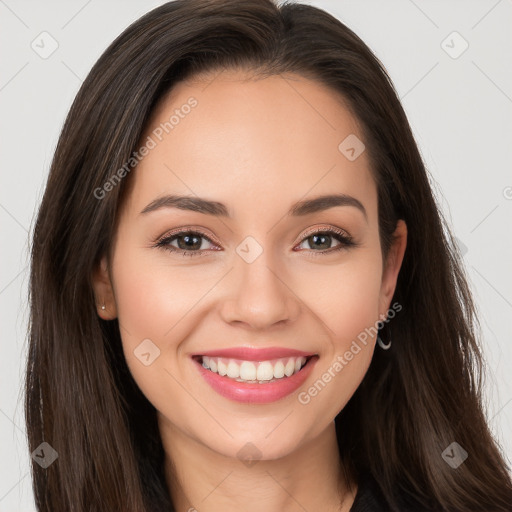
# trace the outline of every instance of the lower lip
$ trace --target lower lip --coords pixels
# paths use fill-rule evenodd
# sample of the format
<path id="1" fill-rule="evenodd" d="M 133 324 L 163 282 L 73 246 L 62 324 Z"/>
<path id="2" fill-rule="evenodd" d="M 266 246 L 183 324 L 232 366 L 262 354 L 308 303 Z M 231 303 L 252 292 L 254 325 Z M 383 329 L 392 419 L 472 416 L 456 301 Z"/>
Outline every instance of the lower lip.
<path id="1" fill-rule="evenodd" d="M 273 382 L 260 384 L 258 383 L 243 383 L 227 377 L 215 373 L 203 367 L 199 361 L 193 360 L 206 382 L 218 393 L 226 398 L 230 399 L 237 402 L 258 404 L 271 403 L 280 400 L 296 391 L 304 382 L 310 374 L 319 356 L 312 356 L 300 371 L 289 377 L 284 377 Z"/>

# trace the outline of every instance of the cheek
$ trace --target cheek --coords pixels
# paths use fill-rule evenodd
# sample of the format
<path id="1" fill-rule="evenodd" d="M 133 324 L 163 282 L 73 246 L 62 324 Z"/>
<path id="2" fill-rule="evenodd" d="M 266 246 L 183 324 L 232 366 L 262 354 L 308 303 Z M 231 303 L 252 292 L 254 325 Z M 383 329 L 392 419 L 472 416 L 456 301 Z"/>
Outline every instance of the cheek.
<path id="1" fill-rule="evenodd" d="M 162 264 L 162 258 L 158 262 L 149 249 L 135 250 L 121 244 L 115 250 L 113 264 L 113 283 L 118 317 L 125 359 L 132 375 L 141 390 L 154 405 L 163 399 L 168 400 L 170 394 L 178 397 L 184 393 L 170 374 L 177 376 L 176 353 L 180 340 L 185 339 L 191 329 L 190 320 L 193 316 L 193 308 L 210 287 L 211 276 L 205 283 L 194 271 L 181 272 L 178 266 L 171 267 Z"/>
<path id="2" fill-rule="evenodd" d="M 208 314 L 211 310 L 212 299 L 215 295 L 215 287 L 227 269 L 207 263 L 192 263 L 180 256 L 169 256 L 155 249 L 138 249 L 133 241 L 130 247 L 129 238 L 126 234 L 114 252 L 113 269 L 113 283 L 124 354 L 130 373 L 143 394 L 163 417 L 182 430 L 197 429 L 198 435 L 205 429 L 222 438 L 224 431 L 211 418 L 217 413 L 210 410 L 208 397 L 203 397 L 195 387 L 197 377 L 194 365 L 182 351 L 189 349 L 188 341 L 210 320 Z M 150 364 L 137 356 L 149 353 Z M 153 352 L 158 354 L 153 361 Z"/>
<path id="3" fill-rule="evenodd" d="M 362 250 L 349 255 L 341 264 L 333 265 L 310 265 L 294 272 L 292 288 L 301 299 L 322 323 L 322 332 L 329 341 L 332 349 L 337 352 L 344 351 L 357 336 L 367 328 L 373 326 L 378 319 L 382 267 L 378 251 Z"/>
<path id="4" fill-rule="evenodd" d="M 328 267 L 318 267 L 314 273 L 309 273 L 307 279 L 301 278 L 302 285 L 314 292 L 309 294 L 309 306 L 324 325 L 321 336 L 323 356 L 318 362 L 314 377 L 308 385 L 300 390 L 297 399 L 302 408 L 301 414 L 323 418 L 316 427 L 320 430 L 340 412 L 355 392 L 364 377 L 372 359 L 376 337 L 381 277 L 381 266 L 380 253 L 376 251 L 361 251 L 355 256 L 347 260 L 346 264 Z"/>
<path id="5" fill-rule="evenodd" d="M 118 257 L 114 256 L 114 284 L 118 317 L 127 336 L 122 339 L 131 343 L 140 342 L 144 337 L 168 343 L 173 340 L 180 340 L 178 334 L 188 322 L 187 313 L 199 305 L 200 299 L 211 287 L 215 280 L 211 270 L 200 270 L 200 265 L 190 269 L 175 263 L 176 259 L 172 260 L 175 264 L 167 264 L 161 254 L 151 253 L 157 249 L 131 250 L 127 247 L 124 251 L 120 248 Z"/>

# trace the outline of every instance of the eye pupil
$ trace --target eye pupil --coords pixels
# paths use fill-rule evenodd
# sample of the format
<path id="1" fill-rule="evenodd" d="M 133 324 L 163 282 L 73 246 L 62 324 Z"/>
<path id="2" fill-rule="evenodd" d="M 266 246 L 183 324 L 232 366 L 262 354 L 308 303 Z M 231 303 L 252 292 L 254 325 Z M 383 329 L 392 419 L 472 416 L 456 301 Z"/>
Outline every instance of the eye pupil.
<path id="1" fill-rule="evenodd" d="M 320 246 L 324 245 L 327 247 L 319 247 L 322 248 L 326 248 L 326 249 L 330 248 L 331 242 L 331 238 L 329 235 L 319 234 L 315 234 L 308 238 L 313 241 L 313 245 L 317 243 L 319 239 L 321 239 Z M 326 242 L 327 239 L 327 244 Z"/>
<path id="2" fill-rule="evenodd" d="M 200 249 L 201 245 L 201 237 L 194 235 L 182 235 L 178 237 L 177 236 L 178 245 L 180 249 Z M 181 240 L 184 240 L 184 243 L 181 242 Z"/>

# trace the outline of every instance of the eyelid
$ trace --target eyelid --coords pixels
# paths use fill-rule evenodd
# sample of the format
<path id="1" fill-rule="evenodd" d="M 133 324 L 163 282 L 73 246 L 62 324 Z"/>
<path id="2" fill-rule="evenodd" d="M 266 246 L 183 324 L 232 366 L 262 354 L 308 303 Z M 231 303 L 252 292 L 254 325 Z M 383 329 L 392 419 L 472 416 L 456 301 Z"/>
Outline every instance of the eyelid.
<path id="1" fill-rule="evenodd" d="M 310 236 L 314 234 L 326 232 L 333 232 L 351 240 L 352 236 L 346 231 L 340 228 L 333 226 L 327 225 L 315 226 L 317 227 L 310 228 L 300 234 L 295 243 L 295 244 Z"/>
<path id="2" fill-rule="evenodd" d="M 192 226 L 183 226 L 166 232 L 162 235 L 157 238 L 155 242 L 157 244 L 176 235 L 187 233 L 194 233 L 200 235 L 211 243 L 220 246 L 220 242 L 212 235 L 208 234 L 200 228 Z"/>

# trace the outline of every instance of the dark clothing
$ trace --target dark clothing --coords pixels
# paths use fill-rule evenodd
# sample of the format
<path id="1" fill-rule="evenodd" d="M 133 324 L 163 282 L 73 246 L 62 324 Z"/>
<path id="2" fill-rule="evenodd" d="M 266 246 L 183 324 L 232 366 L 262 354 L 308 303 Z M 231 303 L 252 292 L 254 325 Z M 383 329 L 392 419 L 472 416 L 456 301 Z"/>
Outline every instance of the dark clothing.
<path id="1" fill-rule="evenodd" d="M 390 510 L 383 495 L 380 490 L 376 481 L 371 475 L 367 474 L 360 478 L 358 484 L 358 488 L 355 499 L 349 512 L 387 512 Z"/>
<path id="2" fill-rule="evenodd" d="M 349 512 L 390 512 L 391 509 L 380 488 L 374 477 L 368 473 L 364 473 L 358 480 L 358 488 L 355 499 Z M 416 499 L 410 496 L 406 499 L 402 496 L 398 501 L 397 505 L 399 512 L 432 512 L 433 508 L 426 508 L 419 503 Z"/>

